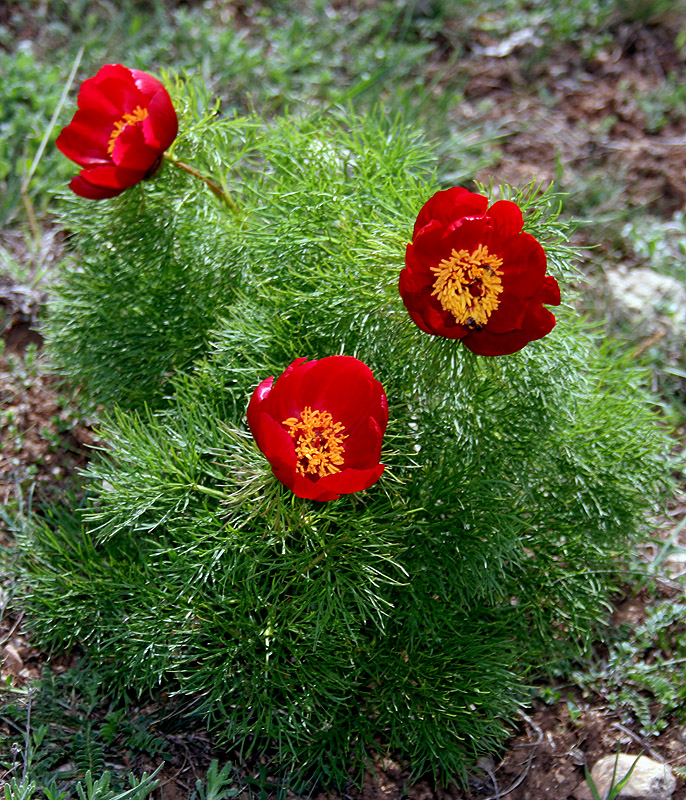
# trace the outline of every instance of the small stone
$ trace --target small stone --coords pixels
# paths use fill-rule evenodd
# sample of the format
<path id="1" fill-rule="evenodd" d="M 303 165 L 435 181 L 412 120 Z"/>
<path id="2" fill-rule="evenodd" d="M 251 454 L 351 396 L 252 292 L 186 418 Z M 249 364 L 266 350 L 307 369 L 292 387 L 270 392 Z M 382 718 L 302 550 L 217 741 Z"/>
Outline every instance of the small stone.
<path id="1" fill-rule="evenodd" d="M 601 800 L 605 800 L 608 796 L 614 772 L 614 784 L 618 784 L 633 767 L 630 778 L 618 796 L 618 800 L 669 800 L 676 787 L 676 778 L 668 765 L 653 760 L 645 756 L 621 754 L 602 757 L 591 770 L 591 778 Z"/>
<path id="2" fill-rule="evenodd" d="M 582 780 L 576 787 L 572 792 L 572 797 L 576 800 L 594 800 L 590 789 L 588 784 L 586 780 Z"/>

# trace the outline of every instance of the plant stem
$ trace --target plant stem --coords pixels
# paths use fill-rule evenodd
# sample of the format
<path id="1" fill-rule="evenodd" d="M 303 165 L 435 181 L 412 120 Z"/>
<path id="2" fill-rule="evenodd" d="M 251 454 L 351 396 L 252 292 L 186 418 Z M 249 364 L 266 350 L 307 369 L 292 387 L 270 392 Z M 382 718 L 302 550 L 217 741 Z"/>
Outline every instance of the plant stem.
<path id="1" fill-rule="evenodd" d="M 212 192 L 226 204 L 236 216 L 240 215 L 239 209 L 234 200 L 221 189 L 218 185 L 208 178 L 200 173 L 192 167 L 181 161 L 176 160 L 168 154 L 164 152 L 163 157 L 169 161 L 174 166 L 190 174 L 204 182 Z"/>
<path id="2" fill-rule="evenodd" d="M 212 488 L 197 484 L 192 484 L 192 489 L 213 497 L 215 497 L 222 500 L 226 498 L 226 494 L 218 490 Z"/>

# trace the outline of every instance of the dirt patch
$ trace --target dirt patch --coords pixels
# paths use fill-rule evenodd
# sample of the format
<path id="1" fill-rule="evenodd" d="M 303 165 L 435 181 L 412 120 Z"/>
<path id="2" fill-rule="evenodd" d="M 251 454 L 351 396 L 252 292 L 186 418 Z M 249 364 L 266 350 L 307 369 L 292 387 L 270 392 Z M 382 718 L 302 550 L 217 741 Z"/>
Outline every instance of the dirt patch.
<path id="1" fill-rule="evenodd" d="M 490 48 L 477 45 L 471 58 L 462 63 L 469 75 L 465 90 L 466 104 L 458 106 L 457 112 L 465 121 L 493 117 L 504 134 L 500 160 L 476 176 L 484 182 L 494 179 L 515 184 L 535 180 L 546 183 L 554 180 L 559 188 L 575 194 L 584 190 L 587 202 L 597 180 L 605 183 L 605 196 L 597 205 L 611 207 L 621 195 L 621 206 L 647 207 L 654 213 L 669 215 L 686 204 L 686 179 L 683 168 L 686 157 L 686 118 L 667 116 L 658 124 L 650 120 L 645 108 L 649 98 L 665 86 L 665 76 L 683 73 L 685 61 L 674 45 L 675 34 L 667 28 L 640 28 L 623 25 L 610 46 L 599 51 L 592 59 L 585 59 L 577 48 L 564 47 L 537 66 L 524 67 L 521 49 L 500 57 L 485 55 Z M 478 111 L 484 103 L 489 107 L 486 111 Z"/>
<path id="2" fill-rule="evenodd" d="M 584 800 L 589 796 L 585 787 L 584 764 L 590 769 L 601 757 L 614 754 L 619 746 L 623 752 L 637 755 L 644 753 L 673 767 L 682 767 L 686 762 L 686 754 L 681 737 L 683 732 L 678 728 L 666 732 L 650 745 L 640 739 L 634 732 L 623 726 L 615 714 L 603 706 L 585 701 L 577 690 L 568 694 L 571 705 L 566 701 L 550 707 L 537 705 L 531 716 L 526 718 L 523 731 L 511 741 L 508 751 L 497 772 L 501 796 L 513 800 L 539 800 L 548 797 L 558 800 Z M 686 793 L 684 782 L 680 779 L 672 800 L 684 800 Z M 574 718 L 570 717 L 570 707 L 574 709 Z"/>
<path id="3" fill-rule="evenodd" d="M 76 420 L 69 400 L 59 393 L 51 376 L 39 372 L 29 373 L 17 366 L 18 362 L 0 355 L 0 440 L 2 444 L 0 451 L 0 504 L 8 506 L 15 501 L 35 482 L 35 496 L 43 501 L 56 494 L 66 478 L 88 461 L 88 448 L 95 444 L 90 428 Z"/>
<path id="4" fill-rule="evenodd" d="M 569 690 L 565 700 L 549 706 L 537 701 L 528 714 L 522 714 L 519 730 L 512 738 L 501 762 L 497 764 L 489 759 L 482 759 L 470 780 L 470 786 L 466 790 L 454 785 L 441 786 L 428 779 L 410 782 L 408 772 L 391 759 L 376 756 L 370 769 L 366 770 L 364 785 L 359 789 L 351 789 L 345 793 L 315 794 L 315 800 L 498 800 L 545 800 L 589 800 L 583 766 L 590 768 L 602 757 L 616 753 L 618 746 L 626 753 L 637 754 L 643 753 L 672 767 L 686 766 L 685 729 L 675 728 L 663 733 L 659 740 L 649 744 L 623 725 L 617 716 L 600 703 L 586 701 L 578 690 Z M 686 784 L 680 777 L 672 800 L 686 800 Z"/>
<path id="5" fill-rule="evenodd" d="M 0 357 L 0 506 L 6 509 L 19 506 L 28 501 L 29 495 L 42 503 L 58 497 L 78 468 L 86 465 L 94 439 L 89 424 L 79 417 L 80 411 L 75 408 L 74 393 L 61 390 L 57 381 L 41 361 L 40 351 L 43 341 L 39 328 L 39 317 L 47 296 L 40 282 L 28 266 L 24 283 L 6 275 L 0 275 L 0 331 L 3 347 Z M 53 234 L 47 233 L 45 246 L 55 259 L 56 250 Z M 0 516 L 0 542 L 7 529 L 5 520 Z M 2 238 L 4 246 L 19 245 L 19 238 L 14 242 L 6 236 Z M 16 250 L 17 257 L 27 260 L 31 258 L 30 254 Z M 44 267 L 47 256 L 42 253 L 39 261 Z"/>

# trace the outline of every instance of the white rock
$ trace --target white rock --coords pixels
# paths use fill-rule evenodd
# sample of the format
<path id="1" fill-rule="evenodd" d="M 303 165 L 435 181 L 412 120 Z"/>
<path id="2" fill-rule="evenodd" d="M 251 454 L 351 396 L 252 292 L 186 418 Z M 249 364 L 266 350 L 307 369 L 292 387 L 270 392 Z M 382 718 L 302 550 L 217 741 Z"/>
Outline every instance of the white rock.
<path id="1" fill-rule="evenodd" d="M 646 322 L 653 329 L 662 324 L 675 330 L 686 329 L 686 287 L 676 279 L 647 268 L 628 269 L 620 267 L 607 273 L 606 277 L 608 288 L 613 299 L 625 312 L 627 316 Z"/>
<path id="2" fill-rule="evenodd" d="M 686 553 L 682 552 L 676 552 L 669 555 L 665 560 L 663 564 L 663 570 L 671 576 L 669 577 L 676 578 L 686 575 Z"/>
<path id="3" fill-rule="evenodd" d="M 618 796 L 618 800 L 669 800 L 676 787 L 676 779 L 670 767 L 644 756 L 621 754 L 602 757 L 592 769 L 591 776 L 601 800 L 606 800 L 612 783 L 613 771 L 615 786 L 635 765 L 627 783 Z"/>
<path id="4" fill-rule="evenodd" d="M 500 58 L 508 56 L 514 51 L 522 46 L 530 44 L 536 47 L 542 46 L 543 42 L 536 34 L 535 29 L 531 28 L 520 29 L 505 39 L 494 45 L 487 46 L 482 48 L 482 52 L 486 55 Z"/>

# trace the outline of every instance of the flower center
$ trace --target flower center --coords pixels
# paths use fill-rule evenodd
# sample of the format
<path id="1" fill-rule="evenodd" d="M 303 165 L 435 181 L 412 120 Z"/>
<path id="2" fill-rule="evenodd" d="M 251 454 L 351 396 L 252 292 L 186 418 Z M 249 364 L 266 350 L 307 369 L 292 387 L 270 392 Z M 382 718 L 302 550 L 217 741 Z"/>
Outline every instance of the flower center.
<path id="1" fill-rule="evenodd" d="M 340 465 L 344 464 L 343 453 L 343 442 L 348 436 L 342 423 L 334 421 L 332 415 L 326 411 L 313 410 L 307 405 L 301 413 L 300 418 L 293 417 L 284 420 L 282 424 L 287 427 L 289 435 L 295 440 L 297 472 L 302 475 L 314 475 L 322 477 L 340 472 Z"/>
<path id="2" fill-rule="evenodd" d="M 143 108 L 140 105 L 135 108 L 133 112 L 124 114 L 122 118 L 115 123 L 108 144 L 107 151 L 108 155 L 112 155 L 117 139 L 126 126 L 131 124 L 135 124 L 144 120 L 149 116 L 148 110 Z"/>
<path id="3" fill-rule="evenodd" d="M 464 249 L 457 251 L 453 249 L 450 257 L 441 261 L 436 267 L 430 267 L 436 278 L 433 284 L 434 289 L 432 295 L 437 297 L 443 309 L 451 312 L 457 323 L 478 330 L 486 324 L 491 315 L 498 307 L 500 300 L 499 296 L 503 289 L 501 278 L 502 272 L 499 268 L 503 262 L 501 258 L 490 254 L 486 246 L 480 245 L 472 253 Z"/>

